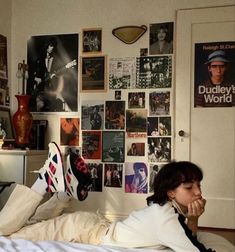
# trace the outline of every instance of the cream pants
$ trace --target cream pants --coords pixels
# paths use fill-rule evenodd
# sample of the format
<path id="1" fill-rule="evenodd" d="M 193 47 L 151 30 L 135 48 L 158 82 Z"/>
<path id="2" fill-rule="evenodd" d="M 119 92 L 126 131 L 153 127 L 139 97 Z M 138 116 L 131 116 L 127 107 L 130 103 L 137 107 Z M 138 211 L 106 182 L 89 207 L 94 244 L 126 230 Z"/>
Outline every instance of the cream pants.
<path id="1" fill-rule="evenodd" d="M 39 207 L 38 207 L 43 197 L 26 186 L 21 185 L 17 185 L 0 213 L 0 235 L 8 236 L 12 238 L 21 238 L 34 241 L 43 240 L 48 240 L 85 243 L 94 244 L 100 244 L 100 239 L 107 232 L 110 222 L 98 213 L 85 212 L 79 211 L 72 213 L 63 214 L 59 216 L 66 204 L 65 202 L 61 202 L 55 197 L 50 200 Z"/>

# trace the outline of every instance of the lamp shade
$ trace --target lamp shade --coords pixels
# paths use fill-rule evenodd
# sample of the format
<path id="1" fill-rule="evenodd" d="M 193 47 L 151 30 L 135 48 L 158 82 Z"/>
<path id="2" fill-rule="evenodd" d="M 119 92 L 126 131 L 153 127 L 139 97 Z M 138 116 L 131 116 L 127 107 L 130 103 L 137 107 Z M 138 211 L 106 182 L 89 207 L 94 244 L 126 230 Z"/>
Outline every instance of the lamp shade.
<path id="1" fill-rule="evenodd" d="M 123 42 L 127 44 L 131 44 L 136 42 L 147 30 L 147 26 L 143 25 L 141 26 L 126 26 L 118 27 L 112 30 L 112 34 L 116 37 Z"/>

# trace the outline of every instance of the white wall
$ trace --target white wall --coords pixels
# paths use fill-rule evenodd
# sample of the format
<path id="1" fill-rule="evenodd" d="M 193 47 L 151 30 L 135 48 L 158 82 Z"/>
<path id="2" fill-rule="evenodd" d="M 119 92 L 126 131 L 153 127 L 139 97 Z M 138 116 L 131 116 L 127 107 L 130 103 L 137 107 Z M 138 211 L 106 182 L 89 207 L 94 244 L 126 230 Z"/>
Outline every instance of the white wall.
<path id="1" fill-rule="evenodd" d="M 16 100 L 13 96 L 15 95 L 17 88 L 17 80 L 15 76 L 18 63 L 27 58 L 27 41 L 30 36 L 52 34 L 66 34 L 77 33 L 81 34 L 82 29 L 87 28 L 102 28 L 103 36 L 103 48 L 102 52 L 110 57 L 120 57 L 139 56 L 139 52 L 140 48 L 148 47 L 149 39 L 148 32 L 142 38 L 132 45 L 127 45 L 121 42 L 112 35 L 112 29 L 119 26 L 128 25 L 148 25 L 152 23 L 170 22 L 175 21 L 176 10 L 179 9 L 229 5 L 234 4 L 235 0 L 130 0 L 63 0 L 12 0 L 12 44 L 11 48 L 12 58 L 10 65 L 12 84 L 11 94 L 13 103 L 12 106 L 12 114 L 16 109 Z M 86 201 L 81 203 L 77 203 L 81 209 L 95 209 L 100 208 L 101 212 L 112 213 L 119 215 L 125 215 L 131 210 L 145 206 L 145 201 L 146 195 L 126 194 L 120 189 L 116 189 L 104 188 L 103 193 L 91 193 Z M 45 115 L 34 114 L 34 118 L 44 119 L 48 119 L 49 123 L 49 127 L 47 133 L 47 142 L 52 141 L 59 142 L 59 131 L 60 127 L 59 120 L 62 114 L 60 113 L 53 113 Z M 3 1 L 3 6 L 8 10 L 6 13 L 0 8 L 0 16 L 8 15 L 4 19 L 9 19 L 11 4 L 6 0 L 0 0 L 1 6 Z M 104 93 L 100 94 L 82 94 L 80 98 L 83 99 L 104 99 Z M 0 22 L 0 33 L 5 33 L 9 36 L 9 28 L 4 27 Z M 114 98 L 114 92 L 108 92 L 105 96 L 105 100 Z M 80 111 L 77 113 L 72 113 L 68 115 L 80 115 Z"/>

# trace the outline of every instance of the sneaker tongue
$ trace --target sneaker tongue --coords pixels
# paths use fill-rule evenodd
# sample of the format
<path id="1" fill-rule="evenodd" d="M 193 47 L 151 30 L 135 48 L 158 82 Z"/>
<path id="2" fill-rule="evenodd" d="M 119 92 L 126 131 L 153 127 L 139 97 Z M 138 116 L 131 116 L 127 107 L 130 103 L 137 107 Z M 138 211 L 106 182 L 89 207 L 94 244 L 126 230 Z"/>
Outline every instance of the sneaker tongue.
<path id="1" fill-rule="evenodd" d="M 88 173 L 88 169 L 87 166 L 84 161 L 82 157 L 76 154 L 73 154 L 71 157 L 72 164 L 76 167 L 76 169 L 82 172 L 83 173 Z"/>
<path id="2" fill-rule="evenodd" d="M 84 161 L 82 157 L 74 153 L 72 153 L 70 157 L 72 169 L 74 174 L 76 177 L 79 183 L 79 185 L 81 188 L 89 186 L 92 182 L 91 181 L 91 175 L 88 171 L 88 168 Z"/>

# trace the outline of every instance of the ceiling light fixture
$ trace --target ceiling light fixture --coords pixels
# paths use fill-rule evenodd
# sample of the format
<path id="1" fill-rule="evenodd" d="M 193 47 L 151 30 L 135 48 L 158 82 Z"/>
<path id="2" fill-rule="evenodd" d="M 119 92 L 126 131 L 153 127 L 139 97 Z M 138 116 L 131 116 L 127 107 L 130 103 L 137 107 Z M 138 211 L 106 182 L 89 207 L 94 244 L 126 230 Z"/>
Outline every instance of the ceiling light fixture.
<path id="1" fill-rule="evenodd" d="M 147 30 L 147 26 L 143 25 L 139 26 L 126 26 L 118 27 L 112 30 L 112 34 L 116 37 L 123 42 L 127 44 L 131 44 L 136 42 Z"/>

